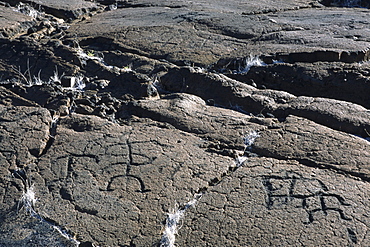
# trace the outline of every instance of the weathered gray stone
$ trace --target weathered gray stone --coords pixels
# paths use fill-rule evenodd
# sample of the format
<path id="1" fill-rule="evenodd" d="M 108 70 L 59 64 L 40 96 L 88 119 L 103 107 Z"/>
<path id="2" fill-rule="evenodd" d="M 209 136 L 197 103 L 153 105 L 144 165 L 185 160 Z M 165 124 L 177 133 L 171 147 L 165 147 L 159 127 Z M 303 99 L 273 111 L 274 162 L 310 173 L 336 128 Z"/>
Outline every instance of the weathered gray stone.
<path id="1" fill-rule="evenodd" d="M 317 63 L 296 63 L 292 64 L 286 63 L 280 63 L 250 68 L 249 73 L 239 74 L 227 73 L 228 78 L 229 77 L 248 84 L 255 84 L 259 88 L 267 88 L 284 91 L 299 96 L 324 97 L 356 103 L 368 108 L 370 107 L 370 101 L 368 96 L 370 93 L 368 85 L 370 72 L 370 63 L 345 63 L 319 62 Z M 237 69 L 235 66 L 231 67 L 232 62 L 227 69 Z"/>
<path id="2" fill-rule="evenodd" d="M 251 2 L 245 3 L 235 0 L 233 0 L 226 2 L 219 0 L 211 1 L 201 0 L 196 2 L 179 0 L 159 1 L 154 2 L 149 0 L 141 0 L 137 1 L 127 0 L 98 0 L 99 3 L 108 4 L 117 3 L 118 7 L 157 7 L 180 8 L 189 8 L 197 10 L 218 11 L 216 12 L 223 11 L 230 12 L 238 14 L 246 13 L 251 14 L 271 12 L 310 7 L 315 4 L 315 1 L 299 0 L 292 0 L 284 1 L 280 0 L 276 1 L 269 0 L 265 0 L 257 2 Z"/>
<path id="3" fill-rule="evenodd" d="M 286 116 L 290 114 L 307 118 L 321 124 L 337 130 L 365 137 L 367 137 L 370 126 L 369 118 L 370 112 L 369 110 L 361 106 L 347 102 L 329 99 L 308 97 L 300 96 L 293 100 L 287 104 L 279 106 L 274 113 L 276 116 Z"/>
<path id="4" fill-rule="evenodd" d="M 8 90 L 1 86 L 0 87 L 0 105 L 9 107 L 14 106 L 32 106 L 37 107 L 38 105 L 34 102 L 21 97 L 17 94 L 13 93 L 12 91 Z"/>
<path id="5" fill-rule="evenodd" d="M 12 9 L 7 7 L 0 6 L 1 15 L 0 18 L 0 38 L 8 37 L 12 37 L 19 34 L 25 33 L 29 27 L 31 27 L 34 23 L 33 18 L 30 17 L 20 13 L 16 12 Z"/>
<path id="6" fill-rule="evenodd" d="M 55 242 L 55 246 L 66 246 L 62 240 L 60 245 L 60 241 L 55 236 L 55 230 L 50 225 L 41 223 L 38 219 L 32 218 L 29 214 L 23 207 L 21 200 L 24 191 L 25 181 L 21 181 L 19 176 L 17 180 L 15 175 L 10 172 L 19 169 L 27 171 L 42 153 L 46 150 L 50 137 L 50 125 L 52 120 L 49 111 L 40 107 L 32 106 L 29 101 L 16 97 L 11 93 L 2 90 L 2 94 L 7 94 L 14 104 L 13 106 L 0 105 L 0 111 L 1 119 L 0 124 L 1 166 L 0 170 L 1 176 L 1 187 L 0 185 L 2 203 L 0 209 L 1 227 L 0 242 L 0 246 L 31 246 L 33 240 L 36 245 L 49 245 Z"/>
<path id="7" fill-rule="evenodd" d="M 307 118 L 334 129 L 366 137 L 367 133 L 370 128 L 370 112 L 365 108 L 355 104 L 331 99 L 308 97 L 300 96 L 300 98 L 282 91 L 268 90 L 261 90 L 219 74 L 199 72 L 191 68 L 173 68 L 161 78 L 161 82 L 165 90 L 172 92 L 184 92 L 197 95 L 207 101 L 211 101 L 218 105 L 231 108 L 235 108 L 246 113 L 259 114 L 272 114 L 276 117 L 280 118 L 284 118 L 291 114 Z"/>
<path id="8" fill-rule="evenodd" d="M 288 117 L 285 121 L 279 124 L 275 125 L 273 129 L 265 130 L 260 132 L 260 137 L 255 142 L 253 146 L 253 150 L 262 156 L 268 157 L 272 157 L 285 160 L 293 159 L 298 160 L 303 164 L 310 166 L 337 170 L 363 178 L 368 181 L 370 178 L 370 168 L 369 164 L 370 154 L 370 147 L 369 142 L 361 138 L 327 128 L 305 119 L 294 117 Z"/>
<path id="9" fill-rule="evenodd" d="M 64 237 L 49 231 L 53 224 L 64 227 L 83 244 L 114 245 L 127 245 L 134 244 L 142 246 L 157 244 L 162 236 L 162 225 L 168 211 L 176 208 L 176 204 L 191 201 L 195 193 L 205 193 L 196 206 L 197 215 L 193 216 L 193 209 L 187 210 L 178 239 L 178 244 L 200 246 L 208 244 L 235 245 L 262 242 L 268 244 L 276 238 L 288 244 L 299 242 L 310 244 L 321 229 L 310 228 L 320 222 L 324 224 L 333 221 L 325 234 L 330 240 L 342 243 L 355 242 L 367 243 L 365 232 L 367 227 L 366 221 L 359 222 L 357 218 L 367 206 L 356 207 L 356 211 L 348 211 L 361 197 L 354 197 L 355 193 L 330 183 L 328 177 L 343 184 L 343 179 L 351 184 L 364 183 L 353 179 L 350 174 L 366 178 L 366 163 L 369 159 L 367 153 L 369 144 L 364 140 L 334 131 L 303 119 L 289 118 L 282 123 L 249 117 L 237 112 L 206 105 L 199 97 L 179 93 L 160 100 L 141 100 L 128 109 L 157 120 L 168 122 L 195 135 L 178 130 L 171 125 L 143 119 L 133 119 L 129 125 L 122 126 L 96 117 L 76 115 L 60 119 L 53 145 L 40 157 L 33 160 L 30 173 L 36 197 L 35 211 L 49 223 L 30 223 L 25 233 L 16 235 L 20 223 L 9 224 L 10 217 L 16 217 L 11 213 L 21 195 L 21 190 L 7 189 L 5 194 L 10 208 L 1 217 L 5 219 L 2 244 L 27 243 L 32 239 L 38 243 L 49 241 L 63 242 Z M 245 132 L 258 129 L 259 135 L 251 149 L 261 155 L 291 160 L 290 162 L 260 158 L 244 161 L 244 167 L 238 168 L 230 153 L 221 151 L 236 148 L 239 152 Z M 210 149 L 207 142 L 196 136 L 210 137 L 215 142 L 219 142 L 218 152 Z M 285 235 L 286 228 L 279 228 L 286 224 L 299 226 Z M 335 175 L 327 168 L 336 168 L 349 176 Z M 316 168 L 306 168 L 298 164 L 295 159 Z M 244 186 L 252 186 L 255 194 L 251 195 Z M 18 181 L 10 176 L 5 168 L 3 174 L 8 175 L 8 181 Z M 290 188 L 294 183 L 294 192 L 285 192 L 285 188 Z M 34 229 L 39 229 L 47 239 L 42 238 Z M 299 233 L 299 229 L 305 229 L 307 238 Z M 12 126 L 23 128 L 21 123 L 13 122 Z M 352 165 L 349 160 L 357 160 L 357 165 Z M 220 219 L 226 223 L 218 228 Z M 351 150 L 365 150 L 362 154 Z M 224 145 L 233 140 L 235 145 Z M 205 222 L 209 222 L 210 227 L 204 228 Z M 339 233 L 333 236 L 329 233 L 334 231 Z M 245 181 L 238 188 L 238 181 Z M 270 190 L 270 183 L 277 188 Z M 268 237 L 275 233 L 279 237 Z M 256 235 L 249 234 L 252 229 Z M 70 241 L 63 246 L 71 245 Z M 365 189 L 359 193 L 367 193 Z"/>
<path id="10" fill-rule="evenodd" d="M 238 112 L 207 106 L 197 97 L 184 95 L 172 95 L 165 99 L 154 101 L 148 100 L 135 103 L 131 106 L 132 112 L 141 117 L 150 117 L 155 120 L 170 123 L 180 129 L 203 136 L 210 140 L 218 141 L 223 144 L 223 149 L 227 148 L 242 149 L 243 143 L 240 137 L 251 131 L 260 131 L 260 136 L 253 145 L 253 151 L 262 156 L 286 160 L 295 159 L 309 166 L 330 168 L 339 170 L 370 180 L 368 162 L 370 158 L 369 147 L 369 142 L 364 139 L 330 129 L 310 121 L 292 116 L 288 116 L 285 121 L 279 122 L 275 119 L 266 120 L 248 117 Z M 218 121 L 213 121 L 215 116 Z M 344 116 L 353 114 L 341 114 Z M 231 146 L 225 146 L 228 142 Z M 318 117 L 321 112 L 317 112 Z"/>
<path id="11" fill-rule="evenodd" d="M 38 107 L 14 106 L 7 106 L 0 105 L 1 129 L 1 140 L 2 152 L 5 156 L 9 167 L 12 166 L 24 166 L 33 161 L 42 153 L 49 139 L 49 132 L 51 121 L 50 112 L 46 109 Z"/>
<path id="12" fill-rule="evenodd" d="M 370 224 L 368 212 L 369 202 L 368 198 L 369 194 L 367 182 L 359 181 L 341 174 L 335 173 L 329 170 L 306 167 L 296 162 L 262 158 L 251 158 L 230 177 L 225 178 L 220 184 L 211 188 L 199 201 L 195 207 L 187 211 L 177 238 L 177 245 L 182 246 L 305 246 L 330 245 L 351 246 L 367 246 L 370 242 L 368 231 Z"/>
<path id="13" fill-rule="evenodd" d="M 31 1 L 18 7 L 22 14 L 0 2 L 2 32 L 14 37 L 0 39 L 0 130 L 0 246 L 278 246 L 365 246 L 369 245 L 369 206 L 370 116 L 368 99 L 369 89 L 369 9 L 335 7 L 360 1 L 265 0 L 255 1 L 184 1 L 112 0 L 86 1 Z M 79 82 L 79 88 L 62 87 L 65 81 L 72 82 L 72 78 Z M 14 7 L 19 1 L 7 0 Z"/>
<path id="14" fill-rule="evenodd" d="M 29 5 L 35 7 L 36 11 L 40 9 L 51 15 L 68 20 L 76 19 L 77 18 L 88 15 L 91 11 L 95 11 L 98 9 L 98 5 L 96 3 L 88 1 L 78 0 L 56 1 L 58 0 L 27 0 L 22 2 L 29 4 Z M 11 0 L 6 0 L 4 1 L 12 5 L 17 5 L 21 1 Z"/>
<path id="15" fill-rule="evenodd" d="M 349 12 L 342 9 L 328 8 L 307 8 L 310 3 L 303 4 L 304 9 L 285 11 L 276 11 L 284 8 L 279 1 L 281 8 L 275 9 L 270 1 L 265 3 L 244 3 L 251 8 L 257 5 L 270 9 L 265 12 L 277 12 L 264 15 L 252 14 L 243 14 L 243 8 L 237 2 L 227 3 L 226 12 L 222 4 L 212 3 L 205 4 L 200 2 L 201 9 L 206 6 L 201 12 L 196 4 L 181 8 L 147 7 L 125 8 L 96 15 L 86 23 L 80 23 L 73 26 L 68 30 L 73 37 L 77 33 L 80 38 L 101 36 L 114 38 L 123 45 L 136 49 L 142 54 L 163 58 L 175 63 L 188 62 L 208 66 L 223 57 L 245 57 L 251 54 L 258 55 L 273 55 L 278 58 L 290 53 L 289 62 L 302 61 L 314 62 L 319 61 L 326 61 L 329 55 L 336 55 L 329 61 L 343 61 L 348 62 L 369 60 L 368 40 L 370 36 L 369 31 L 366 27 L 368 10 L 353 9 Z M 299 1 L 297 5 L 289 4 L 290 8 L 299 8 Z M 356 18 L 357 22 L 352 22 L 352 18 Z"/>
<path id="16" fill-rule="evenodd" d="M 153 76 L 161 72 L 173 67 L 173 64 L 164 61 L 160 61 L 155 59 L 151 59 L 147 57 L 138 55 L 128 52 L 123 52 L 119 50 L 108 50 L 103 53 L 105 62 L 110 65 L 122 68 L 130 69 L 139 73 L 148 75 Z M 99 45 L 99 41 L 97 41 L 97 45 Z"/>
<path id="17" fill-rule="evenodd" d="M 195 192 L 207 186 L 210 180 L 226 172 L 233 163 L 231 158 L 205 152 L 200 146 L 205 142 L 196 137 L 158 123 L 147 121 L 134 123 L 130 126 L 120 126 L 95 117 L 84 117 L 76 115 L 75 117 L 62 119 L 58 127 L 56 139 L 52 147 L 37 162 L 37 172 L 31 173 L 34 180 L 35 191 L 38 201 L 35 206 L 36 210 L 41 216 L 53 221 L 76 234 L 81 242 L 89 242 L 101 245 L 128 245 L 132 243 L 144 246 L 155 244 L 161 237 L 162 222 L 166 217 L 165 211 L 177 202 L 190 200 Z"/>
<path id="18" fill-rule="evenodd" d="M 258 131 L 267 127 L 256 123 L 263 123 L 267 125 L 274 125 L 277 119 L 260 119 L 251 117 L 239 112 L 212 106 L 207 106 L 205 102 L 197 96 L 184 94 L 171 94 L 160 100 L 142 100 L 130 103 L 128 109 L 130 113 L 140 117 L 150 118 L 157 121 L 169 123 L 177 128 L 187 132 L 193 133 L 203 137 L 205 139 L 218 144 L 220 151 L 227 149 L 236 149 L 243 150 L 244 146 L 243 136 L 250 131 Z M 217 144 L 214 148 L 217 148 Z"/>

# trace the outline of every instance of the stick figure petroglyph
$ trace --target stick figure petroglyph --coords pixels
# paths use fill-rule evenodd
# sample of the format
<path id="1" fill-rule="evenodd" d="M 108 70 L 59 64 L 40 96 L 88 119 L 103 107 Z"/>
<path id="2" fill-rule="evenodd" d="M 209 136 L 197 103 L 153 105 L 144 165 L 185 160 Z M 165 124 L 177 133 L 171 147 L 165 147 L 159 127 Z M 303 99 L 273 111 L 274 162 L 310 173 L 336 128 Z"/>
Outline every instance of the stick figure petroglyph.
<path id="1" fill-rule="evenodd" d="M 262 182 L 267 192 L 266 205 L 267 209 L 272 209 L 284 206 L 291 206 L 304 209 L 308 215 L 308 220 L 304 223 L 308 224 L 312 223 L 315 219 L 314 217 L 316 213 L 322 213 L 326 216 L 330 210 L 338 213 L 341 219 L 346 220 L 350 220 L 352 219 L 346 216 L 342 208 L 344 206 L 350 206 L 343 197 L 335 193 L 331 193 L 326 185 L 318 179 L 314 178 L 306 178 L 299 174 L 294 172 L 286 172 L 283 176 L 275 175 L 262 176 Z"/>

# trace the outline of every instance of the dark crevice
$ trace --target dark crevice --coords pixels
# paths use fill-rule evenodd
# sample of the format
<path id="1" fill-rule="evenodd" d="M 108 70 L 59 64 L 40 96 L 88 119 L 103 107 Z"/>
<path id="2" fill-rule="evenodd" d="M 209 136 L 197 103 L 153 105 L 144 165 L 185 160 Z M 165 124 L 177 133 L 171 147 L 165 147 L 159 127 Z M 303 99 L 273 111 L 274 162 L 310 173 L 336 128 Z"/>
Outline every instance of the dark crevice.
<path id="1" fill-rule="evenodd" d="M 45 147 L 42 151 L 40 155 L 39 156 L 39 157 L 47 153 L 48 149 L 49 150 L 53 144 L 55 140 L 55 134 L 54 136 L 50 135 Z"/>
<path id="2" fill-rule="evenodd" d="M 25 206 L 27 211 L 29 212 L 31 216 L 37 219 L 41 222 L 43 222 L 51 226 L 59 232 L 64 237 L 75 244 L 79 242 L 74 238 L 75 234 L 69 230 L 68 230 L 56 221 L 47 216 L 41 215 L 35 210 L 33 206 L 31 201 L 20 201 L 24 204 L 28 204 L 27 205 L 23 205 L 21 206 Z M 29 192 L 27 191 L 31 189 L 32 189 L 31 180 L 27 167 L 19 169 L 11 170 L 13 176 L 16 178 L 21 180 L 24 186 L 23 190 L 22 188 L 23 193 Z M 18 208 L 19 207 L 19 203 L 17 207 Z"/>
<path id="3" fill-rule="evenodd" d="M 261 59 L 268 64 L 272 64 L 274 60 L 292 64 L 300 62 L 303 63 L 328 62 L 338 62 L 351 63 L 368 61 L 370 58 L 370 50 L 366 49 L 367 50 L 355 51 L 349 51 L 351 52 L 345 51 L 342 52 L 338 51 L 332 51 L 328 50 L 324 51 L 320 50 L 311 52 L 303 52 L 284 54 L 276 54 L 272 56 L 261 56 Z"/>
<path id="4" fill-rule="evenodd" d="M 351 176 L 359 178 L 364 181 L 369 182 L 370 182 L 370 178 L 368 174 L 364 173 L 351 171 L 343 170 L 335 166 L 330 164 L 326 164 L 318 163 L 308 159 L 292 159 L 297 161 L 300 163 L 309 167 L 313 167 L 317 168 L 326 169 L 332 170 L 340 174 L 347 175 L 345 176 L 351 175 Z"/>
<path id="5" fill-rule="evenodd" d="M 323 69 L 327 71 L 326 75 L 321 77 L 313 74 L 311 68 L 305 68 L 305 65 L 299 64 L 292 65 L 288 64 L 275 64 L 262 67 L 252 67 L 248 73 L 249 74 L 234 74 L 228 73 L 226 76 L 249 85 L 253 85 L 260 89 L 264 88 L 287 92 L 297 96 L 321 97 L 350 102 L 361 105 L 366 108 L 370 108 L 370 102 L 367 96 L 367 92 L 369 92 L 366 72 L 362 72 L 358 75 L 350 66 L 338 72 L 338 64 L 331 65 L 327 68 Z"/>
<path id="6" fill-rule="evenodd" d="M 308 4 L 310 5 L 305 6 L 301 6 L 288 8 L 282 9 L 270 9 L 272 8 L 267 9 L 263 9 L 259 11 L 247 12 L 243 12 L 242 15 L 254 15 L 269 14 L 273 14 L 275 13 L 288 11 L 302 9 L 308 9 L 312 8 L 321 7 L 314 2 L 310 3 Z"/>
<path id="7" fill-rule="evenodd" d="M 59 193 L 60 193 L 62 199 L 70 201 L 72 201 L 72 194 L 65 188 L 61 188 Z"/>
<path id="8" fill-rule="evenodd" d="M 232 158 L 236 158 L 236 156 L 235 149 L 236 149 L 240 151 L 243 150 L 237 147 L 236 148 L 230 147 L 219 149 L 215 148 L 207 147 L 208 148 L 204 151 L 217 154 L 224 156 L 230 157 Z"/>
<path id="9" fill-rule="evenodd" d="M 358 239 L 356 235 L 356 232 L 353 230 L 349 228 L 347 228 L 349 238 L 352 242 L 356 244 L 358 243 Z"/>
<path id="10" fill-rule="evenodd" d="M 336 166 L 329 164 L 319 163 L 309 159 L 305 158 L 290 158 L 284 157 L 280 155 L 268 152 L 267 150 L 258 150 L 254 147 L 254 152 L 258 155 L 262 157 L 278 159 L 278 160 L 291 161 L 297 161 L 301 164 L 310 167 L 335 171 L 337 173 L 342 174 L 346 176 L 351 176 L 356 177 L 364 181 L 369 182 L 370 182 L 370 177 L 369 175 L 365 173 L 346 170 L 341 169 Z"/>
<path id="11" fill-rule="evenodd" d="M 126 144 L 128 148 L 128 164 L 126 170 L 126 175 L 129 174 L 130 174 L 131 166 L 133 164 L 132 149 L 131 144 L 129 140 L 130 139 L 127 139 Z"/>
<path id="12" fill-rule="evenodd" d="M 45 221 L 51 225 L 56 226 L 60 226 L 60 224 L 56 221 L 52 219 L 47 216 L 45 216 L 43 217 Z"/>
<path id="13" fill-rule="evenodd" d="M 150 59 L 159 60 L 163 60 L 168 56 L 166 55 L 159 55 L 151 54 L 136 48 L 128 46 L 124 44 L 114 40 L 115 39 L 100 36 L 92 38 L 86 38 L 79 41 L 79 45 L 82 46 L 88 46 L 92 48 L 92 47 L 99 51 L 119 51 L 123 53 L 128 53 L 145 57 Z M 76 42 L 75 39 L 71 39 L 64 42 L 68 45 L 74 44 Z"/>
<path id="14" fill-rule="evenodd" d="M 84 241 L 86 242 L 81 242 L 79 245 L 79 247 L 94 247 L 95 246 L 92 242 L 88 241 Z"/>
<path id="15" fill-rule="evenodd" d="M 39 158 L 44 155 L 46 154 L 53 144 L 54 143 L 57 132 L 57 126 L 58 120 L 59 119 L 55 118 L 51 121 L 49 132 L 49 137 L 43 150 L 35 149 L 31 149 L 29 150 L 30 154 L 31 154 L 37 158 Z"/>
<path id="16" fill-rule="evenodd" d="M 366 0 L 321 0 L 320 3 L 328 7 L 338 7 L 355 8 L 370 8 L 370 2 Z"/>
<path id="17" fill-rule="evenodd" d="M 19 179 L 22 181 L 23 187 L 22 191 L 27 191 L 27 189 L 31 187 L 31 179 L 29 175 L 28 174 L 28 168 L 27 166 L 23 168 L 11 169 L 10 170 L 11 174 L 15 177 L 13 178 Z"/>
<path id="18" fill-rule="evenodd" d="M 46 145 L 43 151 L 42 151 L 40 156 L 44 155 L 50 149 L 53 144 L 54 143 L 57 132 L 58 123 L 58 119 L 56 118 L 57 119 L 53 119 L 51 122 L 49 133 L 49 139 L 46 143 Z"/>
<path id="19" fill-rule="evenodd" d="M 98 210 L 85 208 L 80 207 L 79 205 L 75 205 L 75 209 L 80 212 L 82 213 L 91 214 L 89 215 L 94 215 L 98 214 Z"/>
<path id="20" fill-rule="evenodd" d="M 210 179 L 208 183 L 208 187 L 203 187 L 198 189 L 197 193 L 199 193 L 203 194 L 207 192 L 209 188 L 209 187 L 213 187 L 218 185 L 219 184 L 225 179 L 228 177 L 229 177 L 238 170 L 238 168 L 242 166 L 242 164 L 235 164 L 234 166 L 230 165 L 227 170 L 220 175 L 220 176 Z"/>

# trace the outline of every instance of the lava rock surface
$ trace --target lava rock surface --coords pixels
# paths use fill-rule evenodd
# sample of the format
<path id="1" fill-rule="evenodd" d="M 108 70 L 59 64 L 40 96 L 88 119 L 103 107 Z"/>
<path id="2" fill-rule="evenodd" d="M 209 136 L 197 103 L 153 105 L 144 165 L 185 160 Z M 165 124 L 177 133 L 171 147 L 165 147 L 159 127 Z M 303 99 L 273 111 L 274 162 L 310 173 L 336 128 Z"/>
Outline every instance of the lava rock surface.
<path id="1" fill-rule="evenodd" d="M 369 4 L 365 1 L 270 0 L 248 1 L 196 1 L 174 0 L 168 1 L 126 0 L 70 1 L 4 0 L 0 5 L 0 171 L 0 246 L 304 246 L 370 246 L 370 240 L 370 186 L 370 17 Z"/>

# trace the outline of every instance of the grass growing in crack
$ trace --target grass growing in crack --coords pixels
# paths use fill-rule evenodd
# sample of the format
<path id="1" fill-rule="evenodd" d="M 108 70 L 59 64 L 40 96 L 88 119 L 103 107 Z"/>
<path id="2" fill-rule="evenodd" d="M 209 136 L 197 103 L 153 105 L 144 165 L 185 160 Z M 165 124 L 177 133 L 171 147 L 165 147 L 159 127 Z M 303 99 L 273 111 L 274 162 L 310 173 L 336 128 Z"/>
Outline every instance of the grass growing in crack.
<path id="1" fill-rule="evenodd" d="M 61 79 L 64 75 L 64 72 L 60 77 L 59 75 L 57 67 L 56 67 L 54 71 L 54 72 L 53 76 L 51 76 L 49 81 L 54 83 L 57 84 L 61 84 Z"/>
<path id="2" fill-rule="evenodd" d="M 18 204 L 18 209 L 24 207 L 26 211 L 30 213 L 31 216 L 35 217 L 39 214 L 35 213 L 34 206 L 37 200 L 35 196 L 34 187 L 34 185 L 32 185 L 28 188 L 26 188 L 26 190 L 22 192 L 22 195 L 20 200 Z"/>
<path id="3" fill-rule="evenodd" d="M 204 188 L 201 193 L 195 194 L 193 199 L 182 206 L 176 209 L 172 209 L 167 215 L 167 217 L 165 225 L 165 229 L 162 236 L 160 243 L 160 247 L 175 247 L 176 236 L 178 233 L 178 227 L 181 221 L 184 216 L 187 209 L 195 205 L 197 202 L 203 195 L 208 188 Z M 239 167 L 243 165 L 243 163 L 249 158 L 245 154 L 251 147 L 255 141 L 260 136 L 257 131 L 253 130 L 247 133 L 243 138 L 244 142 L 244 151 L 242 156 L 237 157 L 235 161 L 237 167 L 229 167 L 229 171 L 232 172 L 234 171 Z M 213 180 L 215 181 L 211 181 L 210 185 L 213 186 L 219 183 L 222 179 L 217 178 Z M 224 173 L 223 177 L 228 176 L 228 174 Z"/>
<path id="4" fill-rule="evenodd" d="M 160 242 L 160 246 L 163 247 L 175 247 L 175 242 L 176 236 L 178 232 L 178 226 L 180 222 L 184 216 L 186 210 L 191 207 L 195 205 L 200 198 L 201 198 L 203 194 L 195 194 L 193 199 L 177 209 L 178 210 L 174 209 L 169 213 L 168 214 L 165 225 L 165 229 Z"/>
<path id="5" fill-rule="evenodd" d="M 60 227 L 61 226 L 52 225 L 53 229 L 57 231 L 61 236 L 68 240 L 76 246 L 79 246 L 80 244 L 80 242 L 73 237 L 65 230 Z"/>
<path id="6" fill-rule="evenodd" d="M 202 197 L 204 193 L 195 194 L 193 199 L 182 206 L 176 209 L 172 209 L 167 215 L 167 217 L 165 225 L 165 229 L 162 236 L 160 243 L 160 247 L 174 247 L 175 245 L 176 236 L 178 233 L 178 227 L 181 221 L 184 216 L 187 209 L 196 204 L 198 200 Z M 257 131 L 253 130 L 247 133 L 243 138 L 244 142 L 244 151 L 242 156 L 237 157 L 235 161 L 237 167 L 232 167 L 232 170 L 228 171 L 235 171 L 239 167 L 243 165 L 243 163 L 249 158 L 245 154 L 251 147 L 255 141 L 260 136 Z M 221 181 L 217 177 L 215 184 L 216 184 Z"/>
<path id="7" fill-rule="evenodd" d="M 40 219 L 42 219 L 34 209 L 34 206 L 37 200 L 35 195 L 35 191 L 34 186 L 31 182 L 26 170 L 24 169 L 18 169 L 18 168 L 13 171 L 13 176 L 16 178 L 21 179 L 23 185 L 23 189 L 21 198 L 20 199 L 17 208 L 18 213 L 20 209 L 24 207 L 27 212 L 33 217 Z"/>
<path id="8" fill-rule="evenodd" d="M 41 12 L 35 9 L 29 5 L 21 2 L 19 3 L 18 3 L 16 7 L 17 9 L 15 11 L 29 16 L 35 19 L 43 15 Z"/>
<path id="9" fill-rule="evenodd" d="M 82 62 L 82 64 L 86 65 L 86 62 L 89 60 L 95 60 L 102 63 L 103 62 L 103 58 L 102 56 L 98 56 L 98 54 L 95 54 L 95 52 L 91 50 L 90 50 L 87 52 L 85 52 L 82 48 L 78 46 L 76 49 L 76 51 L 77 55 Z"/>
<path id="10" fill-rule="evenodd" d="M 246 134 L 244 138 L 243 137 L 245 147 L 244 151 L 245 151 L 250 148 L 253 144 L 255 142 L 256 138 L 260 137 L 258 133 L 257 132 L 253 130 Z"/>
<path id="11" fill-rule="evenodd" d="M 80 242 L 71 235 L 62 227 L 54 224 L 54 223 L 44 219 L 40 214 L 35 211 L 34 207 L 37 201 L 36 197 L 35 188 L 33 184 L 31 184 L 31 180 L 27 173 L 26 169 L 16 169 L 11 172 L 15 178 L 21 179 L 24 187 L 18 206 L 17 210 L 19 213 L 19 209 L 24 207 L 27 212 L 33 217 L 36 218 L 42 222 L 46 223 L 52 227 L 55 230 L 63 237 L 70 241 L 70 242 L 76 246 L 80 246 Z"/>
<path id="12" fill-rule="evenodd" d="M 103 53 L 99 53 L 93 50 L 90 50 L 84 51 L 76 41 L 75 43 L 76 48 L 73 48 L 75 51 L 82 65 L 86 66 L 88 61 L 90 60 L 94 60 L 100 63 L 104 68 L 113 73 L 122 73 L 134 71 L 132 69 L 132 64 L 130 64 L 121 68 L 122 67 L 119 67 L 107 64 L 104 60 L 104 55 Z"/>
<path id="13" fill-rule="evenodd" d="M 207 69 L 206 68 L 192 65 L 193 66 L 188 66 L 189 70 L 193 73 L 200 73 L 202 74 L 207 73 Z"/>
<path id="14" fill-rule="evenodd" d="M 132 67 L 133 66 L 131 62 L 129 65 L 123 67 L 122 70 L 125 70 L 123 71 L 128 72 L 133 71 L 132 68 Z"/>
<path id="15" fill-rule="evenodd" d="M 29 62 L 29 58 L 27 61 L 27 68 L 23 73 L 20 67 L 16 68 L 15 66 L 12 66 L 12 68 L 21 78 L 24 81 L 25 85 L 30 87 L 36 85 L 40 85 L 44 84 L 44 83 L 41 78 L 41 70 L 39 71 L 37 76 L 32 76 L 31 73 L 31 68 Z"/>
<path id="16" fill-rule="evenodd" d="M 244 148 L 243 155 L 241 156 L 236 157 L 235 161 L 236 165 L 236 167 L 239 167 L 243 165 L 243 163 L 249 158 L 246 156 L 246 152 L 247 154 L 251 148 L 251 147 L 257 138 L 261 136 L 255 131 L 253 130 L 249 132 L 243 137 L 244 143 Z"/>
<path id="17" fill-rule="evenodd" d="M 244 162 L 249 158 L 247 157 L 243 155 L 244 156 L 240 156 L 236 157 L 235 161 L 236 165 L 236 167 L 238 167 L 242 166 Z"/>
<path id="18" fill-rule="evenodd" d="M 370 133 L 365 129 L 364 128 L 365 133 L 369 136 L 364 138 L 364 139 L 368 141 L 370 141 Z"/>
<path id="19" fill-rule="evenodd" d="M 37 76 L 32 76 L 30 70 L 31 72 L 31 68 L 29 64 L 29 60 L 27 60 L 27 68 L 23 73 L 21 69 L 21 67 L 17 68 L 13 66 L 13 69 L 16 73 L 21 78 L 21 82 L 23 86 L 30 87 L 38 85 L 40 85 L 61 84 L 61 81 L 64 75 L 65 74 L 59 75 L 57 68 L 55 69 L 54 74 L 48 79 L 50 80 L 45 81 L 41 79 L 41 70 L 39 71 Z M 84 84 L 85 79 L 84 77 L 80 75 L 80 76 L 72 76 L 73 82 L 71 83 L 71 87 L 64 87 L 64 89 L 74 91 L 83 91 L 86 86 L 85 82 Z M 15 82 L 16 85 L 19 82 Z"/>
<path id="20" fill-rule="evenodd" d="M 267 65 L 257 56 L 254 56 L 250 55 L 250 56 L 245 58 L 244 63 L 244 67 L 239 68 L 237 71 L 234 71 L 235 74 L 244 74 L 248 73 L 251 67 L 258 66 L 263 66 Z"/>

